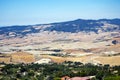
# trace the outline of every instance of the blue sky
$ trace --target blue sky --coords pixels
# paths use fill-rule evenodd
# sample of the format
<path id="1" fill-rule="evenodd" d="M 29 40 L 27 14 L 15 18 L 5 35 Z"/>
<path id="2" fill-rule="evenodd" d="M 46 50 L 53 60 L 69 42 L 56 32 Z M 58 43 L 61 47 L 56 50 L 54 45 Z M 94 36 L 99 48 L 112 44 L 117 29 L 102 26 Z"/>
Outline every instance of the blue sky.
<path id="1" fill-rule="evenodd" d="M 110 19 L 115 18 L 120 18 L 120 0 L 0 0 L 0 26 L 17 25 L 23 25 L 47 23 L 56 22 L 67 21 L 76 19 L 80 18 L 83 19 L 97 19 L 106 18 Z"/>

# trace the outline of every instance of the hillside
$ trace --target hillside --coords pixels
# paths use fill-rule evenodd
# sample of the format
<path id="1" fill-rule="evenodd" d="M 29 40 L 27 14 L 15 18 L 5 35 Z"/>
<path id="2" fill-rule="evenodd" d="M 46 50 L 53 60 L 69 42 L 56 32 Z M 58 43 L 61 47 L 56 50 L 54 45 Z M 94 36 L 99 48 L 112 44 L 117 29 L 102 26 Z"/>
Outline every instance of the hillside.
<path id="1" fill-rule="evenodd" d="M 24 59 L 24 55 L 20 54 L 20 52 L 17 56 L 17 58 L 15 55 L 14 63 L 16 60 L 19 61 L 19 59 L 17 60 L 18 56 L 20 59 L 20 62 L 22 58 L 23 59 L 28 63 L 31 61 L 34 62 L 40 61 L 42 59 L 51 59 L 51 61 L 59 63 L 66 61 L 76 61 L 84 63 L 102 64 L 119 65 L 120 63 L 120 62 L 113 63 L 111 63 L 116 61 L 116 59 L 119 60 L 120 46 L 120 19 L 106 19 L 92 20 L 76 19 L 78 20 L 62 22 L 46 24 L 42 24 L 23 26 L 17 26 L 1 27 L 0 30 L 0 53 L 6 54 L 18 52 L 20 51 L 29 53 L 33 54 L 34 57 L 35 55 L 35 61 L 30 54 L 30 58 L 26 59 L 26 56 Z M 8 59 L 7 63 L 9 60 L 9 59 L 10 58 L 6 57 L 4 58 Z M 0 60 L 4 60 L 2 56 Z M 23 57 L 20 58 L 19 55 L 19 54 Z"/>
<path id="2" fill-rule="evenodd" d="M 22 37 L 28 34 L 37 33 L 39 33 L 45 31 L 50 31 L 65 32 L 69 32 L 73 33 L 80 32 L 88 32 L 86 33 L 91 32 L 99 33 L 102 32 L 112 32 L 116 31 L 114 32 L 118 31 L 116 32 L 120 31 L 120 19 L 107 19 L 91 20 L 77 19 L 77 20 L 62 22 L 56 23 L 44 24 L 30 25 L 26 26 L 28 25 L 24 26 L 25 25 L 21 26 L 11 26 L 1 27 L 0 30 L 0 36 L 2 35 L 7 38 L 14 37 Z M 2 39 L 1 37 L 0 39 Z"/>

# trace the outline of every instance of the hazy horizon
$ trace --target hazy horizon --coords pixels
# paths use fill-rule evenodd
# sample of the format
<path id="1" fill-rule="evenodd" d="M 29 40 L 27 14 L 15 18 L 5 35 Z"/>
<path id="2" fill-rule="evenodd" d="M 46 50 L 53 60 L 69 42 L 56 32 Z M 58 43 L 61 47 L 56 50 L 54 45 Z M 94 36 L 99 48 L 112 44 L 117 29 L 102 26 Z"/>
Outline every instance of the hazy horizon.
<path id="1" fill-rule="evenodd" d="M 119 16 L 120 10 L 120 1 L 118 0 L 58 0 L 60 1 L 56 0 L 0 0 L 0 26 L 4 26 L 19 25 L 27 25 L 42 24 L 58 22 L 62 22 L 67 21 L 79 19 L 109 19 L 120 18 L 120 14 Z"/>
<path id="2" fill-rule="evenodd" d="M 82 18 L 77 18 L 79 19 L 70 20 L 60 21 L 50 22 L 46 23 L 42 23 L 30 24 L 16 24 L 8 25 L 4 25 L 0 26 L 1 27 L 5 27 L 18 26 L 26 26 L 31 25 L 29 26 L 35 25 L 48 24 L 54 23 L 58 23 L 71 21 L 77 20 Z M 103 19 L 120 19 L 120 18 L 100 18 Z M 81 19 L 84 20 L 101 20 L 99 19 Z"/>

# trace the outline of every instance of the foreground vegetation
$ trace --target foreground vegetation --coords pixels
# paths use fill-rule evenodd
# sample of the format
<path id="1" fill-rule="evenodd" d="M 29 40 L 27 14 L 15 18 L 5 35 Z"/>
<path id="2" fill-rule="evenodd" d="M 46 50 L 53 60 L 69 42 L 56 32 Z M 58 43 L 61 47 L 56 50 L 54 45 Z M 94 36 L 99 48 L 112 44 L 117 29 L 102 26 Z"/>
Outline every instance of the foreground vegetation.
<path id="1" fill-rule="evenodd" d="M 111 67 L 108 65 L 98 65 L 100 66 L 89 64 L 83 64 L 79 62 L 73 62 L 69 61 L 59 64 L 55 63 L 47 64 L 2 64 L 4 63 L 0 64 L 5 66 L 3 67 L 1 67 L 0 78 L 0 80 L 59 80 L 62 78 L 60 77 L 67 76 L 72 77 L 79 76 L 83 77 L 84 76 L 94 76 L 96 77 L 91 80 L 120 80 L 120 66 L 115 66 Z"/>

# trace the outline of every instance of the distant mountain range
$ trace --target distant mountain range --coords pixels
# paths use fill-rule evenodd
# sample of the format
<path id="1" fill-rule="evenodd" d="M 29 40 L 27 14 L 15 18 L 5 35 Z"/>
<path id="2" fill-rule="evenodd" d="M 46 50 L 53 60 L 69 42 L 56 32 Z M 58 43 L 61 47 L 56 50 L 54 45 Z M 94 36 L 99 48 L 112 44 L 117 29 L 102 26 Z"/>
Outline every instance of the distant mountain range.
<path id="1" fill-rule="evenodd" d="M 50 31 L 65 32 L 69 32 L 73 33 L 80 32 L 93 32 L 97 33 L 104 32 L 109 32 L 118 31 L 116 32 L 120 31 L 120 19 L 102 19 L 96 20 L 92 20 L 76 19 L 78 20 L 70 21 L 56 23 L 44 24 L 33 25 L 23 26 L 11 26 L 1 27 L 0 30 L 0 35 L 9 36 L 23 36 L 27 34 L 36 33 L 38 33 L 44 31 Z"/>

